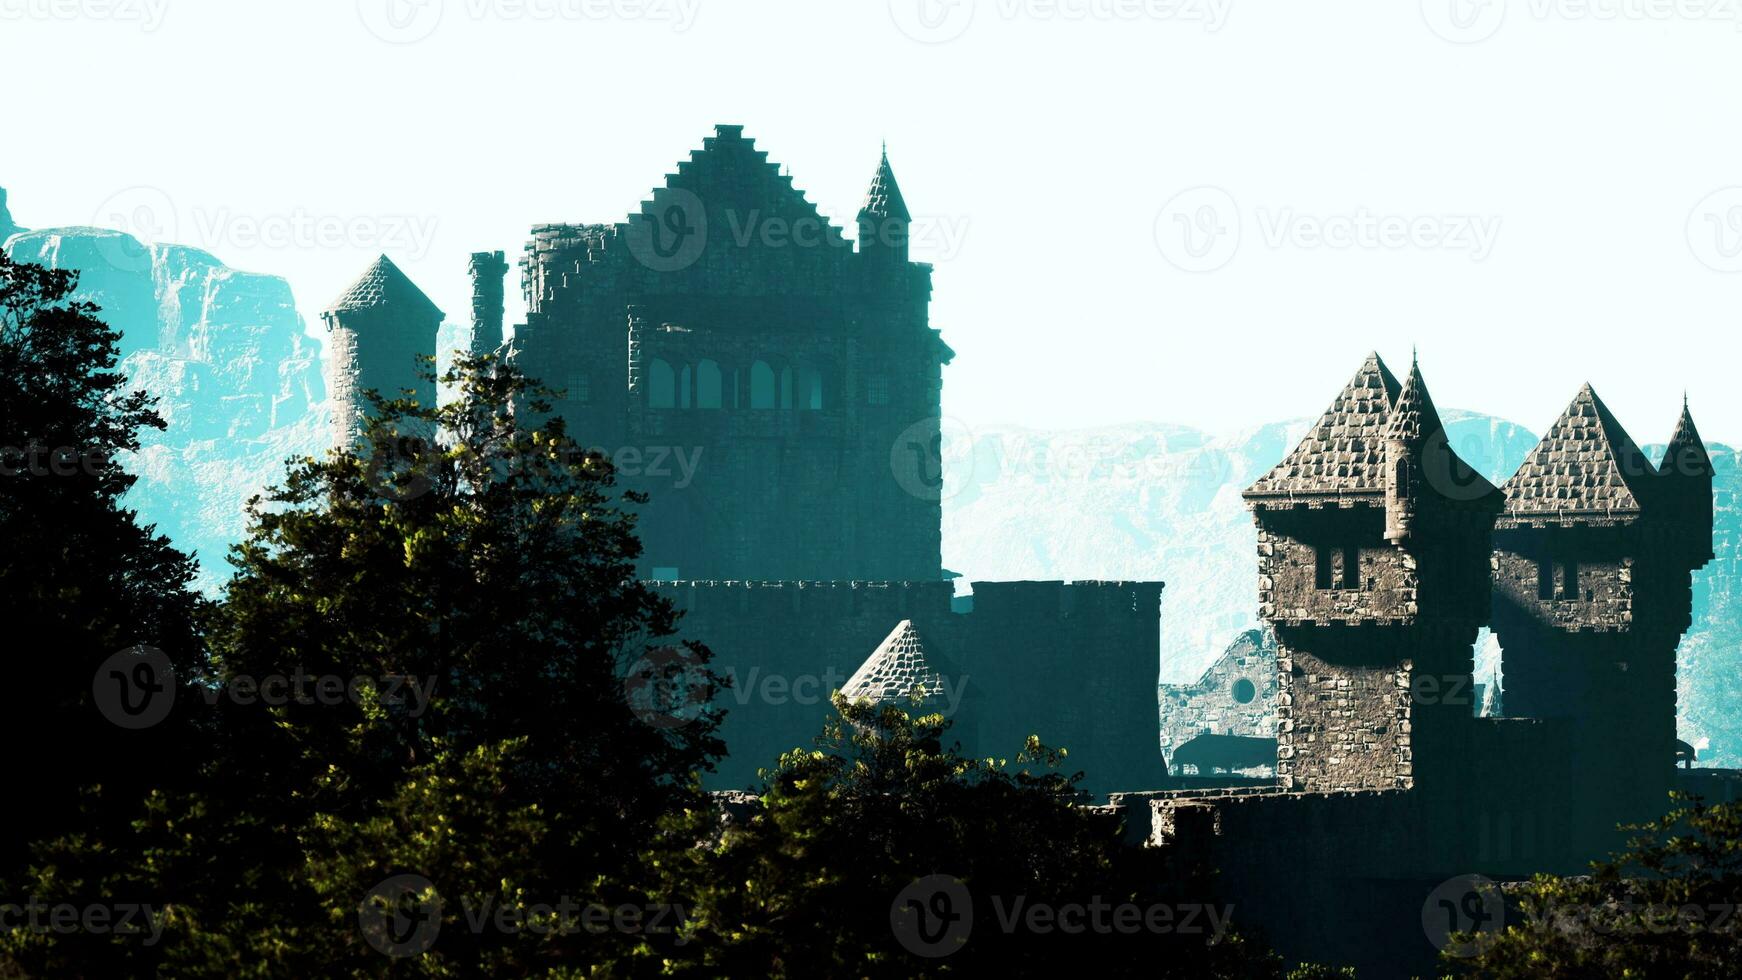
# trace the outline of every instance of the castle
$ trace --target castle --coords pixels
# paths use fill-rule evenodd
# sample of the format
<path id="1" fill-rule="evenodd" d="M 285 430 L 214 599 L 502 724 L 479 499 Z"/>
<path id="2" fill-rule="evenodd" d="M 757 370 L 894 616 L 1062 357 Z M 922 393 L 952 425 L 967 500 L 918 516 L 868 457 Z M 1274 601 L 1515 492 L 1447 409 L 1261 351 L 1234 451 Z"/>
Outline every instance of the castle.
<path id="1" fill-rule="evenodd" d="M 1654 465 L 1587 385 L 1515 475 L 1497 488 L 1454 453 L 1418 364 L 1400 381 L 1376 354 L 1369 356 L 1296 448 L 1243 494 L 1258 527 L 1257 606 L 1273 637 L 1211 672 L 1191 696 L 1169 691 L 1165 710 L 1190 722 L 1157 724 L 1159 583 L 978 582 L 962 595 L 940 564 L 940 371 L 953 354 L 928 321 L 932 269 L 907 257 L 909 213 L 886 155 L 878 162 L 851 244 L 735 126 L 721 126 L 624 223 L 538 225 L 519 263 L 528 319 L 503 342 L 503 253 L 473 255 L 473 349 L 495 351 L 562 393 L 552 407 L 579 441 L 614 455 L 629 487 L 646 491 L 643 574 L 685 611 L 684 631 L 710 644 L 733 681 L 716 788 L 746 788 L 780 751 L 809 744 L 835 687 L 883 698 L 919 679 L 938 687 L 968 753 L 1010 755 L 1029 732 L 1065 748 L 1134 839 L 1212 866 L 1223 894 L 1286 955 L 1384 967 L 1431 957 L 1420 917 L 1425 897 L 1454 876 L 1574 872 L 1620 842 L 1615 824 L 1659 816 L 1682 774 L 1675 769 L 1675 646 L 1690 623 L 1690 574 L 1711 559 L 1712 466 L 1686 406 L 1661 463 Z M 354 439 L 363 389 L 411 387 L 410 351 L 433 354 L 439 311 L 383 258 L 326 315 L 335 337 L 335 439 Z M 1199 748 L 1207 771 L 1217 750 L 1242 769 L 1274 717 L 1274 756 L 1262 777 L 1183 780 L 1169 774 L 1157 740 L 1165 727 L 1174 752 L 1190 723 L 1239 741 Z M 1488 625 L 1504 647 L 1506 717 L 1479 716 L 1471 645 Z M 630 466 L 662 450 L 700 461 L 686 477 Z M 1199 697 L 1229 697 L 1209 711 Z"/>
<path id="2" fill-rule="evenodd" d="M 649 494 L 637 523 L 644 550 L 638 571 L 684 610 L 684 634 L 707 642 L 735 686 L 725 694 L 727 756 L 707 781 L 721 790 L 750 787 L 782 751 L 809 745 L 830 712 L 827 697 L 872 660 L 897 626 L 906 623 L 950 695 L 942 704 L 967 752 L 1012 756 L 1032 731 L 1067 749 L 1097 794 L 1167 781 L 1155 733 L 1161 582 L 977 582 L 963 595 L 942 565 L 941 369 L 954 355 L 929 322 L 932 268 L 909 260 L 910 212 L 886 153 L 877 161 L 850 241 L 737 126 L 721 125 L 622 223 L 537 225 L 518 265 L 528 315 L 504 344 L 505 254 L 483 251 L 470 257 L 472 351 L 498 354 L 558 393 L 551 406 L 578 442 L 611 456 L 623 486 Z M 334 445 L 354 445 L 365 413 L 364 390 L 435 396 L 416 375 L 414 353 L 433 356 L 441 313 L 385 256 L 324 315 L 333 338 Z"/>

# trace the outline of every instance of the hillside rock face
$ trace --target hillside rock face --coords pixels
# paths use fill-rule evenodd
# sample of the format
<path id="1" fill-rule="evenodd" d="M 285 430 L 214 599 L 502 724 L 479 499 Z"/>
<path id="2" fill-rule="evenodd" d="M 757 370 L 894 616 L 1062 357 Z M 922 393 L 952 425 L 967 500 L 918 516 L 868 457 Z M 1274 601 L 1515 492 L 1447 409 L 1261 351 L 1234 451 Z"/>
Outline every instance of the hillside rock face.
<path id="1" fill-rule="evenodd" d="M 209 253 L 181 245 L 146 245 L 128 235 L 102 228 L 66 227 L 14 234 L 3 246 L 11 259 L 79 272 L 78 296 L 102 306 L 102 318 L 121 333 L 122 371 L 134 385 L 155 395 L 168 431 L 142 433 L 142 451 L 122 463 L 140 478 L 127 500 L 146 524 L 155 524 L 181 548 L 194 552 L 202 564 L 200 587 L 212 592 L 228 574 L 224 554 L 245 533 L 245 500 L 281 479 L 285 458 L 325 450 L 325 392 L 317 346 L 306 334 L 285 279 L 231 269 Z"/>
<path id="2" fill-rule="evenodd" d="M 5 188 L 0 188 L 0 244 L 4 244 L 5 240 L 12 235 L 25 230 L 19 227 L 12 218 L 7 205 L 7 192 Z"/>

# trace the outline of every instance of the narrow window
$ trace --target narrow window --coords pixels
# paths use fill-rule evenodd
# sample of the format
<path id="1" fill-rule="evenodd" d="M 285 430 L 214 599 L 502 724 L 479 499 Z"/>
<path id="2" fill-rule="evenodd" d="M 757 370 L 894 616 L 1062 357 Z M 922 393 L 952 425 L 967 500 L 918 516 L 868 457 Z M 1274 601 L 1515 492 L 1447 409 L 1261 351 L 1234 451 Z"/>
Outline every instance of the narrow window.
<path id="1" fill-rule="evenodd" d="M 776 403 L 775 377 L 771 368 L 766 362 L 759 360 L 752 365 L 750 375 L 750 408 L 755 409 L 773 409 Z"/>
<path id="2" fill-rule="evenodd" d="M 1555 596 L 1554 573 L 1552 563 L 1546 559 L 1540 559 L 1537 564 L 1537 588 L 1538 598 L 1542 600 L 1552 600 Z"/>
<path id="3" fill-rule="evenodd" d="M 1395 495 L 1399 498 L 1406 498 L 1410 495 L 1408 465 L 1406 460 L 1400 459 L 1396 462 L 1394 483 Z"/>
<path id="4" fill-rule="evenodd" d="M 799 383 L 798 408 L 805 410 L 820 410 L 823 406 L 822 382 L 820 374 L 815 368 L 801 367 L 798 377 Z"/>
<path id="5" fill-rule="evenodd" d="M 1562 575 L 1560 598 L 1564 600 L 1577 600 L 1579 596 L 1578 571 L 1578 564 L 1576 560 L 1564 560 L 1561 566 L 1561 577 Z"/>
<path id="6" fill-rule="evenodd" d="M 671 365 L 662 359 L 656 358 L 650 362 L 648 374 L 648 404 L 650 408 L 672 408 L 675 404 L 675 379 Z"/>
<path id="7" fill-rule="evenodd" d="M 718 363 L 710 359 L 704 359 L 698 363 L 696 375 L 696 385 L 695 406 L 700 409 L 720 409 L 722 405 L 722 375 Z"/>
<path id="8" fill-rule="evenodd" d="M 1360 572 L 1359 547 L 1349 546 L 1343 550 L 1342 588 L 1359 590 L 1361 585 Z"/>
<path id="9" fill-rule="evenodd" d="M 1314 552 L 1315 556 L 1315 582 L 1317 589 L 1333 589 L 1332 551 L 1327 548 L 1316 548 Z"/>

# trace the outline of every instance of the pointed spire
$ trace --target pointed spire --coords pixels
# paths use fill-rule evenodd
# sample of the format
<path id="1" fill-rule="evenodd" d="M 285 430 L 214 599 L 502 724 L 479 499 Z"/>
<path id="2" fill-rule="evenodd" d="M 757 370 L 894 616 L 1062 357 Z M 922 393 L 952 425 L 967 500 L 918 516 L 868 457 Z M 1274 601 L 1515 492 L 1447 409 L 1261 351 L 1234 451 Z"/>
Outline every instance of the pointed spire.
<path id="1" fill-rule="evenodd" d="M 859 215 L 861 221 L 867 217 L 883 219 L 888 218 L 909 221 L 911 217 L 890 166 L 885 143 L 879 164 L 868 188 L 865 200 Z"/>
<path id="2" fill-rule="evenodd" d="M 1684 405 L 1676 427 L 1666 448 L 1660 468 L 1661 473 L 1666 477 L 1691 476 L 1709 479 L 1713 473 L 1713 464 L 1695 424 L 1684 391 Z"/>
<path id="3" fill-rule="evenodd" d="M 1444 428 L 1421 374 L 1418 361 L 1413 354 L 1411 368 L 1391 413 L 1387 429 L 1387 438 L 1417 445 Z"/>

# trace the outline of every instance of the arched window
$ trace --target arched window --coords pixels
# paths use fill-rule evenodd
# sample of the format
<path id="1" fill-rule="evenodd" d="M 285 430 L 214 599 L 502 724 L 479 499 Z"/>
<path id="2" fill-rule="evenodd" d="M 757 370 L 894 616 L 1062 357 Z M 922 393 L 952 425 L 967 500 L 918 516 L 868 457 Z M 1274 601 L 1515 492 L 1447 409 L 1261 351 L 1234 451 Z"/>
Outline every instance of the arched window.
<path id="1" fill-rule="evenodd" d="M 750 377 L 750 409 L 773 409 L 776 405 L 775 376 L 770 366 L 764 361 L 758 360 L 751 366 Z"/>
<path id="2" fill-rule="evenodd" d="M 703 359 L 697 367 L 695 404 L 698 409 L 720 409 L 722 405 L 722 375 L 718 363 L 710 359 Z"/>
<path id="3" fill-rule="evenodd" d="M 1396 460 L 1394 484 L 1395 494 L 1398 498 L 1406 498 L 1410 495 L 1408 462 L 1403 459 Z"/>
<path id="4" fill-rule="evenodd" d="M 783 366 L 780 372 L 780 408 L 790 410 L 793 406 L 793 383 L 792 371 L 790 367 Z"/>
<path id="5" fill-rule="evenodd" d="M 823 406 L 822 377 L 816 369 L 809 367 L 802 367 L 799 372 L 798 408 L 805 410 L 820 410 Z"/>
<path id="6" fill-rule="evenodd" d="M 650 363 L 648 373 L 648 407 L 653 408 L 671 408 L 675 406 L 676 399 L 675 380 L 671 365 L 663 359 L 655 358 Z"/>

